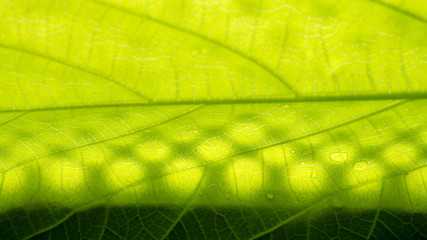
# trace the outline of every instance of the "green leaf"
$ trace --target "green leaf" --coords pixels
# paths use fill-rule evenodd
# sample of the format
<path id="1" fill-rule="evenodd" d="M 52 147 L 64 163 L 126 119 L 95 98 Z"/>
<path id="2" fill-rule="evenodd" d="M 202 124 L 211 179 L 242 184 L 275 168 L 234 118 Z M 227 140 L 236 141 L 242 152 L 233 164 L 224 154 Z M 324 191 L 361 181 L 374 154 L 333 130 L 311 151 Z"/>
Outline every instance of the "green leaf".
<path id="1" fill-rule="evenodd" d="M 345 1 L 319 0 L 162 1 L 53 0 L 0 0 L 0 239 L 295 239 L 418 239 L 427 238 L 427 19 L 427 1 L 369 0 Z"/>

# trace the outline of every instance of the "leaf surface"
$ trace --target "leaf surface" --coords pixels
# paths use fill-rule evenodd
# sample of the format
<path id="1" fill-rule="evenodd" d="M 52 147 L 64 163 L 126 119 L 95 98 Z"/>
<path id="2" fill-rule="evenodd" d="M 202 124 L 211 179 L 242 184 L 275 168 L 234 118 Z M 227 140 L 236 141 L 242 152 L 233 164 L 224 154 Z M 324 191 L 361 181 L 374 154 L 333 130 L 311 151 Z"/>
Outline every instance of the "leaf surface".
<path id="1" fill-rule="evenodd" d="M 427 5 L 421 1 L 389 1 L 373 0 L 343 1 L 316 0 L 294 1 L 152 1 L 52 0 L 40 1 L 0 0 L 0 200 L 0 235 L 2 239 L 283 239 L 291 238 L 326 239 L 426 239 L 427 183 L 427 20 Z"/>

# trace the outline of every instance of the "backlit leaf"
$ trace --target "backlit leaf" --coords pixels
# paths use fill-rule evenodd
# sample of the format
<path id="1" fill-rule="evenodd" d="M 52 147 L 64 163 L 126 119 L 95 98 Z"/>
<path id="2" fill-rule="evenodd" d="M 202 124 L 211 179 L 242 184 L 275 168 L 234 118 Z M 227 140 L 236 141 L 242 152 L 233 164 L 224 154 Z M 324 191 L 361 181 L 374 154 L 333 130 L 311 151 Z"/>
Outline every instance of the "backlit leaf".
<path id="1" fill-rule="evenodd" d="M 307 0 L 276 1 L 272 0 L 172 0 L 168 1 L 104 0 L 0 0 L 0 239 L 369 239 L 427 239 L 427 2 L 416 0 L 357 0 L 353 1 Z"/>

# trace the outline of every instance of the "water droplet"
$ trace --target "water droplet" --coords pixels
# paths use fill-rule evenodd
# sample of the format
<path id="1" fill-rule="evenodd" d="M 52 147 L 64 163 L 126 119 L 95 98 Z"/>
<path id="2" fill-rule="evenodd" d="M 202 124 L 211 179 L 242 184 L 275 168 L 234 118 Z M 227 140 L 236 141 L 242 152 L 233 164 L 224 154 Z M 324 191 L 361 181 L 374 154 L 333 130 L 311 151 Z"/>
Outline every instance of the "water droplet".
<path id="1" fill-rule="evenodd" d="M 211 184 L 207 187 L 212 188 L 217 187 L 217 184 L 215 183 Z"/>
<path id="2" fill-rule="evenodd" d="M 368 167 L 368 164 L 365 162 L 357 162 L 354 164 L 354 168 L 357 170 L 362 170 Z"/>
<path id="3" fill-rule="evenodd" d="M 340 152 L 336 153 L 330 154 L 330 158 L 332 161 L 341 162 L 342 162 L 348 159 L 348 154 L 345 152 Z"/>
<path id="4" fill-rule="evenodd" d="M 289 151 L 291 154 L 295 154 L 297 152 L 295 150 L 291 150 Z"/>
<path id="5" fill-rule="evenodd" d="M 303 161 L 300 162 L 301 165 L 305 165 L 305 162 Z"/>
<path id="6" fill-rule="evenodd" d="M 275 195 L 274 192 L 268 192 L 267 194 L 266 192 L 266 197 L 270 200 L 274 199 Z"/>

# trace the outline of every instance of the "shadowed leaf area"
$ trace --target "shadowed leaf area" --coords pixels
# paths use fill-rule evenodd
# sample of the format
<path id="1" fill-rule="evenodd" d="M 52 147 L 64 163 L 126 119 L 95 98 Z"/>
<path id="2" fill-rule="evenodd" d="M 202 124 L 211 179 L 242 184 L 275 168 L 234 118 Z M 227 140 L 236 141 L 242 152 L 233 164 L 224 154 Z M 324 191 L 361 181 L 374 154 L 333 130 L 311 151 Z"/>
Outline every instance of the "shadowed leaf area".
<path id="1" fill-rule="evenodd" d="M 401 1 L 395 0 L 321 1 L 315 0 L 160 1 L 58 0 L 0 0 L 0 239 L 383 239 L 427 239 L 427 17 L 427 2 L 414 0 Z"/>
<path id="2" fill-rule="evenodd" d="M 374 217 L 377 215 L 378 226 L 371 233 L 372 239 L 397 239 L 401 238 L 416 239 L 423 239 L 427 233 L 425 215 L 420 213 L 409 213 L 397 211 L 382 211 L 378 214 L 374 211 L 363 211 L 357 212 L 344 210 L 339 208 L 335 208 L 319 212 L 311 212 L 256 239 L 338 239 L 342 238 L 363 239 L 369 234 Z M 76 213 L 55 228 L 44 232 L 31 239 L 99 239 L 102 235 L 102 239 L 155 239 L 160 232 L 147 230 L 148 226 L 155 224 L 161 224 L 166 219 L 159 213 L 171 210 L 163 206 L 145 206 L 141 208 L 135 207 L 123 206 L 121 207 L 97 207 Z M 257 213 L 253 209 L 245 208 L 219 208 L 214 210 L 210 208 L 195 208 L 183 215 L 179 222 L 166 239 L 180 239 L 184 236 L 193 239 L 207 238 L 212 239 L 218 239 L 221 235 L 225 238 L 233 238 L 233 233 L 224 217 L 239 218 L 242 214 L 249 217 Z M 14 220 L 20 222 L 24 225 L 29 223 L 24 215 L 34 216 L 45 215 L 47 209 L 40 208 L 36 210 L 15 209 L 8 214 L 15 216 Z M 11 228 L 9 222 L 1 222 L 2 230 Z M 397 225 L 392 232 L 386 225 Z M 139 214 L 144 214 L 151 218 L 138 218 Z M 123 227 L 122 222 L 127 222 L 130 227 Z M 212 221 L 216 222 L 216 226 L 209 226 Z M 269 209 L 257 209 L 261 212 Z M 205 228 L 199 225 L 205 223 Z M 253 226 L 247 225 L 247 229 Z M 15 239 L 7 237 L 4 239 Z M 91 223 L 91 225 L 81 223 Z"/>

